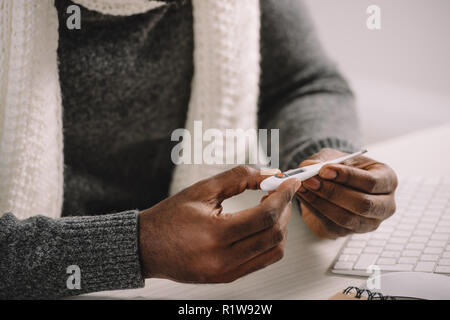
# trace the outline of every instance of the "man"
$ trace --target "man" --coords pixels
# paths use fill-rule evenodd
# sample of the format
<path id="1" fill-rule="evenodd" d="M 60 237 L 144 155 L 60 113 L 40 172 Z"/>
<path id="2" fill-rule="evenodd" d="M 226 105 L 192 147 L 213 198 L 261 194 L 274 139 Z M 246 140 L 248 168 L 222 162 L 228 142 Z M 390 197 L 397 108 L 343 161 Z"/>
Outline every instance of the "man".
<path id="1" fill-rule="evenodd" d="M 396 176 L 388 166 L 362 156 L 343 165 L 331 165 L 321 170 L 320 175 L 301 184 L 295 180 L 288 180 L 274 192 L 264 197 L 259 205 L 236 213 L 222 213 L 221 202 L 248 189 L 257 189 L 263 178 L 257 170 L 241 166 L 199 182 L 168 198 L 168 189 L 174 166 L 170 159 L 170 133 L 185 123 L 193 69 L 193 21 L 191 1 L 169 1 L 166 6 L 138 15 L 119 17 L 105 15 L 82 8 L 83 28 L 78 32 L 73 32 L 60 23 L 58 48 L 59 74 L 63 98 L 64 152 L 65 163 L 63 219 L 53 219 L 41 216 L 42 212 L 36 212 L 36 216 L 22 221 L 9 212 L 0 218 L 0 298 L 33 298 L 58 297 L 96 291 L 141 287 L 145 278 L 157 277 L 192 283 L 214 283 L 229 282 L 278 261 L 282 257 L 292 197 L 300 199 L 303 220 L 318 237 L 334 238 L 356 232 L 372 231 L 395 211 L 394 196 Z M 258 120 L 259 128 L 279 128 L 281 170 L 334 158 L 355 150 L 360 141 L 352 94 L 345 81 L 322 52 L 301 2 L 296 0 L 261 0 L 261 71 Z M 66 285 L 70 265 L 81 269 L 81 288 L 73 290 Z M 73 3 L 67 0 L 55 0 L 61 23 L 66 17 L 66 8 Z"/>

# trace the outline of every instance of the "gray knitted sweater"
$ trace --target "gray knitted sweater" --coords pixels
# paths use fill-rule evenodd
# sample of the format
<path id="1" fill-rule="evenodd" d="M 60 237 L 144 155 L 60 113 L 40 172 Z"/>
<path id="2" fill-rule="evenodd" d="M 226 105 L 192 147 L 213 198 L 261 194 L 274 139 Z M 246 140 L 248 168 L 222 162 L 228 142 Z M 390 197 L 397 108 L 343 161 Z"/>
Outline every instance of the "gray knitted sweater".
<path id="1" fill-rule="evenodd" d="M 72 3 L 68 0 L 56 0 L 60 21 L 59 61 L 64 113 L 65 198 L 62 218 L 54 220 L 40 216 L 41 212 L 35 212 L 37 216 L 20 222 L 12 212 L 0 217 L 0 298 L 54 298 L 96 291 L 142 287 L 144 283 L 140 270 L 137 216 L 139 211 L 150 207 L 167 196 L 173 165 L 170 159 L 172 130 L 183 127 L 185 121 L 193 72 L 193 50 L 192 9 L 190 1 L 172 0 L 165 6 L 144 14 L 127 17 L 105 16 L 82 8 L 82 30 L 69 30 L 65 27 L 66 9 Z M 319 44 L 308 16 L 300 0 L 265 0 L 261 2 L 262 10 L 260 95 L 258 121 L 261 128 L 280 128 L 280 159 L 282 169 L 291 168 L 325 146 L 352 152 L 359 143 L 359 135 L 352 95 L 347 84 L 324 54 Z M 67 267 L 78 265 L 81 272 L 81 289 L 69 289 Z"/>

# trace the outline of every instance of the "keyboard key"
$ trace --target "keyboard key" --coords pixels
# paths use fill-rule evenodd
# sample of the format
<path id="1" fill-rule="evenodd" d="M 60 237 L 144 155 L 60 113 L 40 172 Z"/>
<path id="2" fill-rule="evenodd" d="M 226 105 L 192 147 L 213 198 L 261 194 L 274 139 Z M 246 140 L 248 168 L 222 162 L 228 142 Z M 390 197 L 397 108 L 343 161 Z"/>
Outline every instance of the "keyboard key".
<path id="1" fill-rule="evenodd" d="M 394 232 L 393 236 L 396 237 L 406 238 L 410 236 L 412 233 L 413 232 L 409 231 L 398 230 Z"/>
<path id="2" fill-rule="evenodd" d="M 450 259 L 441 259 L 438 264 L 441 266 L 450 266 Z"/>
<path id="3" fill-rule="evenodd" d="M 431 247 L 437 247 L 444 248 L 446 244 L 446 241 L 431 240 L 428 242 L 428 246 Z"/>
<path id="4" fill-rule="evenodd" d="M 392 258 L 398 258 L 400 255 L 400 251 L 384 251 L 381 253 L 381 257 Z"/>
<path id="5" fill-rule="evenodd" d="M 426 207 L 427 203 L 428 205 L 428 200 L 426 199 L 422 199 L 418 198 L 420 199 L 414 199 L 410 202 L 410 206 L 413 207 L 418 207 L 422 208 Z"/>
<path id="6" fill-rule="evenodd" d="M 407 210 L 407 214 L 409 217 L 418 218 L 419 218 L 423 216 L 423 209 L 416 210 L 410 209 Z"/>
<path id="7" fill-rule="evenodd" d="M 414 257 L 401 257 L 398 262 L 400 264 L 416 264 L 418 260 L 418 258 Z"/>
<path id="8" fill-rule="evenodd" d="M 406 249 L 412 249 L 423 250 L 425 248 L 425 244 L 421 243 L 409 243 L 406 247 Z"/>
<path id="9" fill-rule="evenodd" d="M 408 238 L 393 237 L 389 239 L 389 243 L 392 244 L 406 244 L 408 242 Z"/>
<path id="10" fill-rule="evenodd" d="M 435 267 L 435 262 L 419 262 L 416 266 L 414 270 L 414 271 L 423 272 L 433 272 L 433 271 Z"/>
<path id="11" fill-rule="evenodd" d="M 365 253 L 371 253 L 378 254 L 382 252 L 383 248 L 381 247 L 366 247 L 364 250 Z"/>
<path id="12" fill-rule="evenodd" d="M 357 260 L 358 256 L 356 255 L 352 255 L 342 254 L 338 259 L 338 261 L 347 262 L 355 262 Z"/>
<path id="13" fill-rule="evenodd" d="M 445 233 L 449 234 L 450 232 L 450 227 L 437 227 L 435 230 L 436 233 Z"/>
<path id="14" fill-rule="evenodd" d="M 424 243 L 428 242 L 428 238 L 426 237 L 412 236 L 414 237 L 411 237 L 409 241 L 413 243 Z"/>
<path id="15" fill-rule="evenodd" d="M 355 234 L 351 236 L 351 239 L 354 240 L 368 240 L 371 236 L 371 234 L 370 233 L 366 233 L 364 234 Z"/>
<path id="16" fill-rule="evenodd" d="M 431 255 L 425 254 L 420 257 L 421 262 L 422 261 L 437 261 L 439 259 L 439 255 Z"/>
<path id="17" fill-rule="evenodd" d="M 388 244 L 385 246 L 385 250 L 395 251 L 399 251 L 403 249 L 403 245 L 397 244 Z"/>
<path id="18" fill-rule="evenodd" d="M 362 248 L 366 246 L 366 242 L 365 241 L 361 241 L 353 240 L 348 242 L 347 247 L 360 248 Z"/>
<path id="19" fill-rule="evenodd" d="M 385 246 L 386 244 L 386 240 L 369 240 L 368 243 L 369 246 Z"/>
<path id="20" fill-rule="evenodd" d="M 360 248 L 345 248 L 342 253 L 345 254 L 360 254 L 362 251 L 362 249 Z"/>
<path id="21" fill-rule="evenodd" d="M 426 254 L 439 254 L 441 253 L 443 249 L 442 248 L 428 247 L 423 251 Z"/>
<path id="22" fill-rule="evenodd" d="M 404 222 L 402 221 L 402 225 L 399 225 L 397 228 L 397 230 L 408 231 L 413 231 L 415 228 L 415 224 L 403 224 Z"/>
<path id="23" fill-rule="evenodd" d="M 437 268 L 436 266 L 435 272 L 438 273 L 442 273 L 449 274 L 450 272 L 450 266 L 438 266 Z"/>
<path id="24" fill-rule="evenodd" d="M 379 266 L 381 271 L 412 271 L 414 267 L 414 265 L 410 264 L 398 264 L 394 265 L 381 265 Z"/>
<path id="25" fill-rule="evenodd" d="M 450 258 L 450 252 L 448 251 L 446 252 L 444 252 L 442 256 L 444 258 Z"/>
<path id="26" fill-rule="evenodd" d="M 385 240 L 389 239 L 390 235 L 391 234 L 385 233 L 374 233 L 371 238 L 374 239 Z"/>
<path id="27" fill-rule="evenodd" d="M 392 226 L 382 224 L 377 230 L 377 232 L 386 233 L 391 233 L 396 229 Z M 414 228 L 414 225 L 410 225 L 410 227 Z"/>
<path id="28" fill-rule="evenodd" d="M 411 211 L 422 212 L 425 210 L 425 205 L 409 205 L 408 208 L 408 213 L 410 214 L 413 212 Z"/>
<path id="29" fill-rule="evenodd" d="M 404 252 L 403 250 L 402 256 L 407 257 L 419 257 L 421 253 L 421 251 L 415 250 L 405 250 Z"/>
<path id="30" fill-rule="evenodd" d="M 343 270 L 351 270 L 354 264 L 353 262 L 346 262 L 339 261 L 335 264 L 334 268 L 336 269 Z"/>
<path id="31" fill-rule="evenodd" d="M 419 229 L 421 230 L 415 230 L 413 234 L 415 235 L 413 236 L 421 236 L 428 237 L 433 233 L 433 229 L 425 230 Z"/>
<path id="32" fill-rule="evenodd" d="M 434 228 L 436 223 L 439 221 L 439 217 L 431 217 L 427 216 L 429 217 L 422 217 L 420 227 L 422 227 L 424 225 L 423 222 L 427 222 L 430 223 L 430 222 L 433 224 L 429 225 L 431 228 Z"/>
<path id="33" fill-rule="evenodd" d="M 359 270 L 365 270 L 371 265 L 375 264 L 376 261 L 378 257 L 378 254 L 368 254 L 362 253 L 364 254 L 361 254 L 357 263 L 355 264 L 354 269 Z"/>
<path id="34" fill-rule="evenodd" d="M 420 224 L 417 227 L 418 230 L 433 230 L 435 227 L 435 223 L 440 219 L 436 218 L 436 220 L 432 222 L 434 223 L 425 223 L 423 222 L 425 218 L 424 218 Z"/>
<path id="35" fill-rule="evenodd" d="M 377 265 L 392 265 L 396 264 L 396 259 L 390 258 L 380 258 L 379 260 L 378 258 Z"/>
<path id="36" fill-rule="evenodd" d="M 445 234 L 433 234 L 431 237 L 432 240 L 440 240 L 447 241 L 449 237 L 449 235 Z"/>

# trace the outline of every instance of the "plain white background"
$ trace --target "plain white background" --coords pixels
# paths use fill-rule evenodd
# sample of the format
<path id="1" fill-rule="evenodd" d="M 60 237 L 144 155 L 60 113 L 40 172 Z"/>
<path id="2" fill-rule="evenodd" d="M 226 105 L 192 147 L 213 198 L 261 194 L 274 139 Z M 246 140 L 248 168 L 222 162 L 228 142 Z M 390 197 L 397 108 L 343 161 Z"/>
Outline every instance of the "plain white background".
<path id="1" fill-rule="evenodd" d="M 450 0 L 305 0 L 313 17 L 320 37 L 329 56 L 338 63 L 341 70 L 349 80 L 357 96 L 360 116 L 366 143 L 371 143 L 410 132 L 450 122 Z M 378 5 L 381 9 L 381 30 L 371 31 L 366 27 L 367 14 L 366 10 L 369 5 Z"/>

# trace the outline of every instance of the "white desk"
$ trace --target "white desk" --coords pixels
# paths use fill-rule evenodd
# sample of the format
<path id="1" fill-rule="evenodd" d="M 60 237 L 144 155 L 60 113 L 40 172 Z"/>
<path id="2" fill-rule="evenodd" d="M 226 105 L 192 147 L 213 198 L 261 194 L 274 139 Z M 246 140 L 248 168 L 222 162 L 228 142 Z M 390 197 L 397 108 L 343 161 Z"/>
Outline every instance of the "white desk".
<path id="1" fill-rule="evenodd" d="M 292 215 L 284 260 L 230 284 L 220 285 L 192 285 L 180 284 L 165 280 L 151 279 L 146 282 L 146 287 L 142 289 L 105 292 L 81 296 L 78 298 L 101 299 L 107 298 L 120 299 L 326 299 L 335 293 L 350 285 L 358 285 L 362 283 L 363 278 L 335 275 L 330 273 L 329 269 L 344 239 L 333 241 L 318 240 L 304 225 L 298 211 L 296 207 Z M 436 175 L 450 175 L 450 125 L 447 126 L 431 129 L 390 140 L 380 144 L 369 146 L 369 156 L 389 164 L 402 176 L 409 175 L 420 175 L 421 170 L 426 164 L 428 173 Z M 259 202 L 262 193 L 249 191 L 223 204 L 226 211 L 233 211 L 252 206 Z"/>

